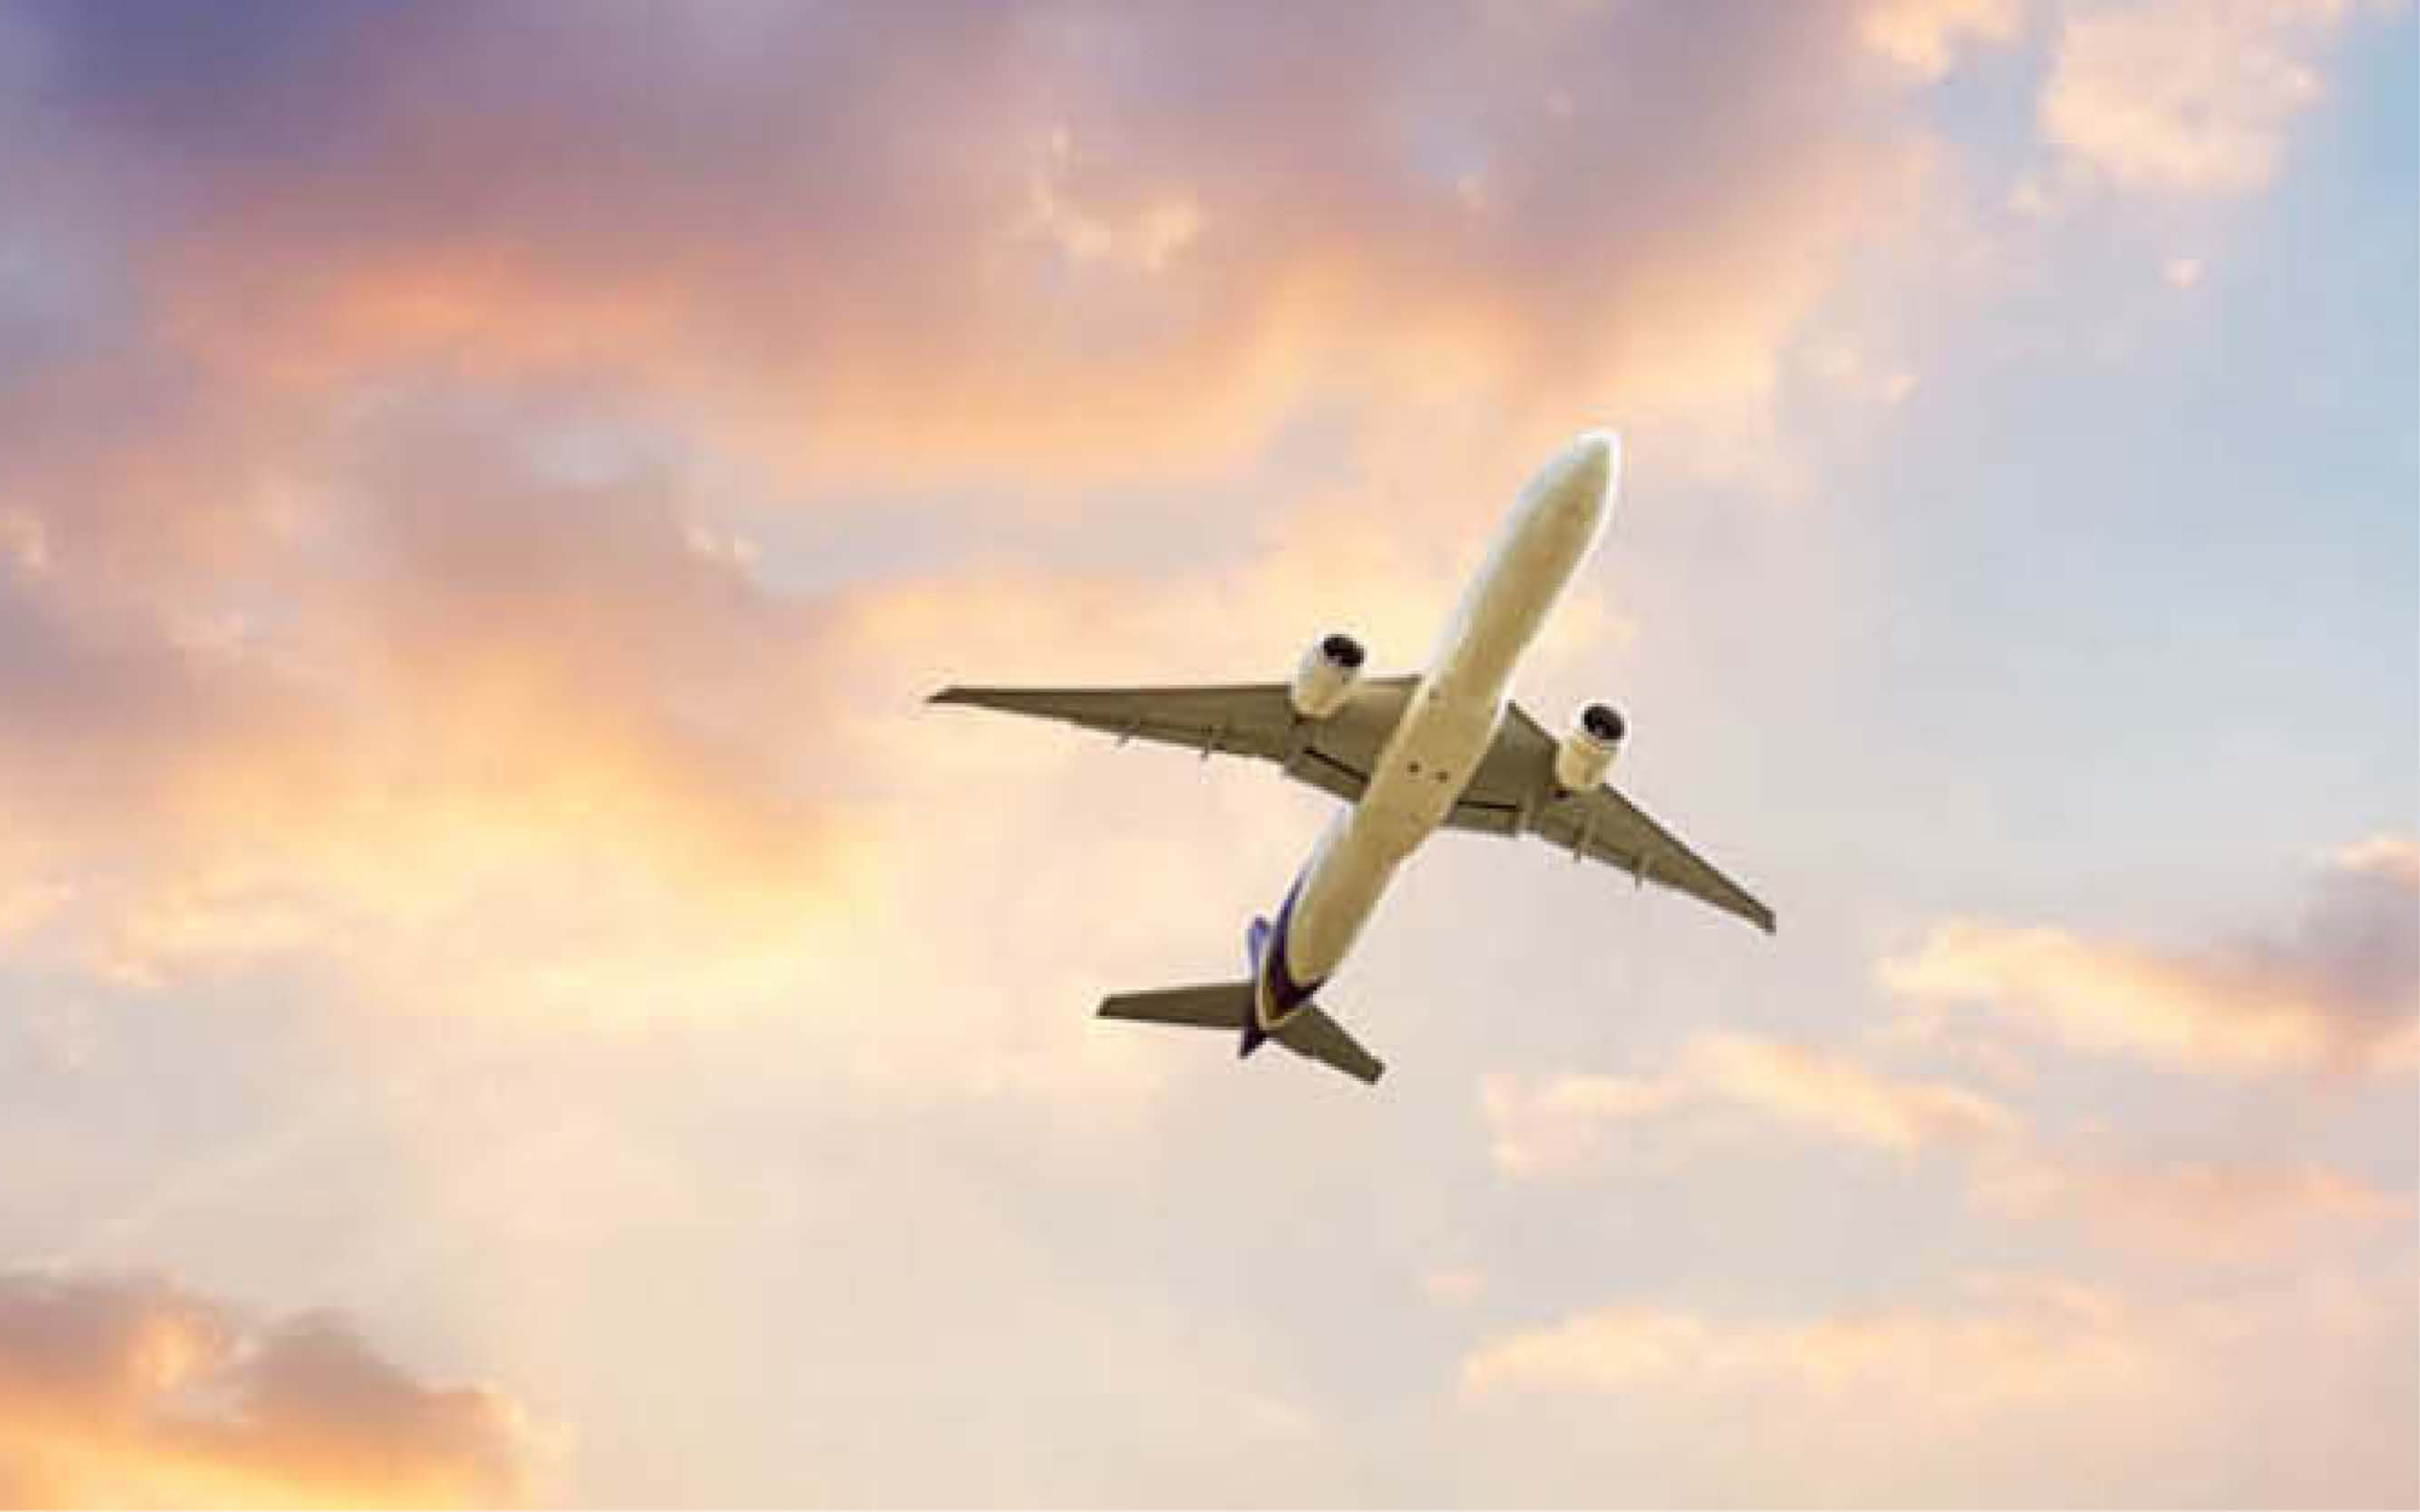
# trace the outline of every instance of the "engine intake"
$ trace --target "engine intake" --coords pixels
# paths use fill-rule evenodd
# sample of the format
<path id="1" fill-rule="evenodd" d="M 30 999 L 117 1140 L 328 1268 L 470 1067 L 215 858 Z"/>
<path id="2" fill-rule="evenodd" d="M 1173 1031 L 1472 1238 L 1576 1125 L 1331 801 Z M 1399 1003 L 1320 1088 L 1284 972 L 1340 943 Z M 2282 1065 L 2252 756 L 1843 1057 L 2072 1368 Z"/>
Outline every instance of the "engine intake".
<path id="1" fill-rule="evenodd" d="M 1296 671 L 1289 691 L 1290 705 L 1300 717 L 1311 720 L 1325 720 L 1344 705 L 1357 680 L 1367 657 L 1362 645 L 1351 636 L 1333 632 L 1307 648 Z"/>
<path id="2" fill-rule="evenodd" d="M 1620 714 L 1609 705 L 1595 702 L 1583 709 L 1570 730 L 1557 747 L 1553 772 L 1558 788 L 1567 792 L 1592 791 L 1602 781 L 1617 754 L 1626 728 Z"/>

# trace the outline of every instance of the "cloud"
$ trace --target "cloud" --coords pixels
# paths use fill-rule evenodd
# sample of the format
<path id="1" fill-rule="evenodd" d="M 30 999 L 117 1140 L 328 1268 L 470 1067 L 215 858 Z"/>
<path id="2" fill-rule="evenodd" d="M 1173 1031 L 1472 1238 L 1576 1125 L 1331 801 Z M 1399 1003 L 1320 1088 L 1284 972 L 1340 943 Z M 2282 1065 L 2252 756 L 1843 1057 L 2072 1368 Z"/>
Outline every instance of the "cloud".
<path id="1" fill-rule="evenodd" d="M 2062 928 L 1956 920 L 1937 926 L 1918 948 L 1882 962 L 1878 975 L 1888 990 L 1929 1011 L 1947 1005 L 1981 1006 L 2009 1023 L 2074 1049 L 2133 1057 L 2181 1068 L 2255 1074 L 2308 1069 L 2381 1073 L 2408 1070 L 2420 1051 L 2420 868 L 2409 839 L 2382 836 L 2339 852 L 2321 873 L 2299 930 L 2286 939 L 2226 939 L 2194 949 L 2160 949 L 2092 938 Z"/>
<path id="2" fill-rule="evenodd" d="M 1969 42 L 2007 44 L 2016 39 L 2024 20 L 2024 0 L 1874 0 L 1860 15 L 1860 33 L 1868 47 L 1925 78 L 1938 78 L 1950 71 L 1961 46 Z"/>
<path id="3" fill-rule="evenodd" d="M 22 1504 L 484 1505 L 518 1501 L 525 1492 L 531 1443 L 517 1406 L 489 1388 L 425 1386 L 379 1356 L 338 1319 L 314 1314 L 266 1325 L 161 1280 L 61 1277 L 23 1272 L 0 1274 L 0 1459 L 15 1479 L 1 1483 Z"/>
<path id="4" fill-rule="evenodd" d="M 41 386 L 126 414 L 122 391 L 247 411 L 189 434 L 207 455 L 337 388 L 416 364 L 457 364 L 488 378 L 598 375 L 798 480 L 1113 478 L 1211 472 L 1333 395 L 1373 417 L 1483 395 L 1523 447 L 1585 415 L 1726 416 L 1768 402 L 1777 351 L 1860 237 L 1911 195 L 1920 154 L 1908 132 L 1875 129 L 1892 96 L 1858 85 L 1858 13 L 1843 4 L 1755 10 L 1414 6 L 1297 18 L 1295 44 L 1269 49 L 1255 20 L 1218 10 L 1052 5 L 1003 14 L 925 8 L 851 14 L 586 8 L 576 20 L 536 8 L 263 8 L 240 23 L 176 18 L 143 26 L 63 6 L 35 8 L 43 129 L 162 218 L 126 275 L 175 363 L 54 365 Z M 261 151 L 308 129 L 311 155 Z M 525 79 L 541 59 L 552 83 L 533 95 Z"/>
<path id="5" fill-rule="evenodd" d="M 1979 1092 L 1947 1081 L 1894 1078 L 1876 1074 L 1853 1058 L 1741 1034 L 1708 1032 L 1688 1042 L 1672 1071 L 1651 1078 L 1561 1074 L 1532 1084 L 1509 1075 L 1490 1075 L 1482 1081 L 1481 1095 L 1497 1168 L 1516 1177 L 1537 1175 L 1585 1161 L 1600 1152 L 1607 1134 L 1620 1124 L 1711 1107 L 1740 1109 L 1822 1136 L 1901 1153 L 1961 1144 L 2012 1131 L 2020 1122 L 2009 1109 Z"/>
<path id="6" fill-rule="evenodd" d="M 1833 1502 L 1867 1504 L 2045 1504 L 2127 1499 L 2198 1504 L 2361 1504 L 2408 1501 L 2420 1487 L 2410 1453 L 2411 1302 L 2409 1278 L 2324 1276 L 2272 1290 L 2138 1297 L 2057 1274 L 1973 1272 L 1948 1296 L 1751 1314 L 1655 1303 L 1616 1304 L 1479 1342 L 1464 1357 L 1460 1383 L 1465 1411 L 1495 1429 L 1512 1461 L 1559 1442 L 1522 1486 L 1524 1500 L 1557 1501 L 1611 1474 L 1657 1503 Z"/>
<path id="7" fill-rule="evenodd" d="M 1468 531 L 1472 490 L 1512 489 L 1529 444 L 1586 416 L 1708 422 L 1767 403 L 1780 347 L 1856 239 L 1911 188 L 1917 152 L 1832 87 L 1864 68 L 1848 6 L 1693 15 L 1433 8 L 1322 13 L 1284 50 L 1225 12 L 1060 6 L 986 12 L 593 9 L 285 6 L 142 18 L 38 3 L 9 11 L 0 65 L 0 185 L 38 212 L 0 250 L 0 892 L 29 936 L 135 989 L 298 962 L 415 1003 L 541 1005 L 592 1017 L 855 1001 L 878 942 L 846 931 L 1015 816 L 923 829 L 957 737 L 905 717 L 938 669 L 987 637 L 991 675 L 1191 662 L 1243 592 L 1291 644 L 1227 643 L 1271 666 L 1349 597 L 1377 644 L 1425 644 L 1446 567 L 1367 530 L 1371 497 Z M 1271 488 L 1248 459 L 1306 421 L 1344 431 L 1332 478 Z M 1188 550 L 1190 521 L 1238 542 L 1225 554 Z M 1253 522 L 1283 507 L 1287 538 L 1256 543 Z"/>
<path id="8" fill-rule="evenodd" d="M 2374 877 L 2420 894 L 2420 841 L 2394 834 L 2377 834 L 2341 848 L 2328 859 L 2338 871 L 2356 878 Z"/>
<path id="9" fill-rule="evenodd" d="M 2191 196 L 2233 196 L 2258 190 L 2273 178 L 2293 119 L 2323 94 L 2318 57 L 2357 7 L 2350 0 L 2155 0 L 2136 5 L 2090 4 L 2074 8 L 2064 18 L 2051 72 L 2039 102 L 2040 134 L 2073 164 L 2127 189 Z"/>
<path id="10" fill-rule="evenodd" d="M 1487 1278 L 1484 1272 L 1472 1267 L 1435 1267 L 1423 1272 L 1420 1278 L 1420 1290 L 1428 1299 L 1441 1305 L 1460 1307 L 1468 1305 L 1478 1299 L 1486 1291 Z"/>
<path id="11" fill-rule="evenodd" d="M 2140 1151 L 2095 1135 L 2047 1133 L 2026 1112 L 1952 1080 L 1888 1074 L 1856 1057 L 1732 1033 L 1710 1033 L 1689 1040 L 1669 1071 L 1649 1076 L 1559 1074 L 1531 1081 L 1498 1074 L 1481 1079 L 1481 1105 L 1496 1169 L 1520 1180 L 1567 1177 L 1600 1162 L 1616 1142 L 1762 1127 L 1868 1150 L 1956 1159 L 1972 1197 L 1986 1211 L 2027 1222 L 2066 1221 L 2105 1241 L 2213 1260 L 2238 1261 L 2269 1255 L 2306 1239 L 2407 1211 L 2409 1204 L 2319 1161 Z"/>
<path id="12" fill-rule="evenodd" d="M 1793 331 L 1918 183 L 1923 129 L 1876 88 L 1862 6 L 1305 10 L 1273 49 L 1264 22 L 1184 8 L 666 8 L 583 7 L 13 8 L 0 22 L 0 200 L 29 209 L 0 232 L 0 919 L 16 970 L 69 953 L 108 978 L 61 989 L 250 1057 L 301 1021 L 347 1134 L 268 1132 L 354 1173 L 357 1140 L 417 1170 L 331 1264 L 476 1272 L 441 1301 L 571 1377 L 611 1377 L 633 1322 L 657 1354 L 769 1387 L 750 1420 L 718 1421 L 717 1394 L 619 1463 L 752 1484 L 704 1445 L 774 1460 L 819 1358 L 893 1370 L 827 1437 L 853 1439 L 845 1486 L 898 1486 L 871 1424 L 931 1390 L 877 1326 L 955 1296 L 983 1363 L 942 1399 L 997 1455 L 908 1469 L 911 1481 L 963 1486 L 1008 1463 L 1067 1485 L 1002 1381 L 1046 1353 L 1105 1401 L 1128 1377 L 1079 1342 L 1116 1309 L 1053 1310 L 1067 1261 L 1034 1213 L 1100 1207 L 1096 1182 L 1029 1184 L 1031 1125 L 931 1110 L 999 1096 L 1053 1099 L 1088 1171 L 1219 1144 L 1098 1138 L 1176 1068 L 1234 1071 L 1199 1046 L 1098 1032 L 1083 1014 L 1100 988 L 1174 979 L 1180 951 L 1236 971 L 1236 921 L 1280 888 L 1302 833 L 1234 799 L 1226 770 L 915 707 L 945 677 L 1103 678 L 1275 669 L 1341 605 L 1387 661 L 1417 655 L 1449 602 L 1451 558 L 1536 436 L 1585 416 L 1752 436 Z M 1706 1046 L 1671 1106 L 1737 1110 L 1862 1151 L 1966 1147 L 2006 1110 L 1969 1091 L 1783 1046 Z M 192 1390 L 285 1435 L 344 1438 L 305 1407 L 367 1399 L 333 1382 L 370 1366 L 176 1293 L 233 1338 Z M 921 1303 L 754 1315 L 742 1303 L 650 1312 L 664 1256 L 753 1279 L 852 1245 Z M 1152 1405 L 1150 1458 L 1268 1484 L 1198 1431 L 1237 1402 L 1274 1439 L 1345 1434 L 1245 1339 L 1237 1390 Z M 1242 1281 L 1154 1273 L 1256 1227 L 1265 1180 L 1190 1205 L 1207 1243 L 1098 1250 L 1151 1300 Z M 707 1167 L 732 1173 L 619 1261 L 624 1285 L 560 1284 L 582 1243 Z M 20 1209 L 78 1186 L 107 1119 L 62 1117 Z M 1996 37 L 1990 7 L 1942 8 L 1898 56 L 1918 69 Z M 796 1179 L 798 1153 L 823 1151 L 911 1215 L 903 1230 Z M 216 1149 L 171 1153 L 179 1221 L 216 1243 Z M 43 1471 L 239 1472 L 62 1434 L 94 1458 Z M 1145 1345 L 1173 1381 L 1201 1376 L 1198 1296 Z M 589 1025 L 634 1021 L 627 1098 L 598 1096 Z M 916 1162 L 960 1169 L 967 1227 L 926 1231 Z M 429 1122 L 474 1132 L 389 1134 L 393 1064 L 418 1068 Z M 733 1245 L 734 1228 L 829 1211 L 833 1244 Z M 102 1058 L 52 1096 L 145 1099 L 152 1083 Z M 66 1228 L 156 1224 L 154 1182 L 131 1183 L 133 1213 L 68 1203 Z M 1869 345 L 1843 383 L 1886 403 L 1906 380 Z M 424 1047 L 494 1034 L 527 1053 L 429 1062 Z M 494 1218 L 478 1222 L 429 1194 L 491 1179 Z M 282 1156 L 244 1178 L 262 1206 L 297 1190 Z M 629 1425 L 652 1406 L 644 1374 L 601 1389 Z M 688 1035 L 663 1020 L 748 1014 L 748 1033 Z M 1570 1099 L 1622 1112 L 1624 1087 L 1573 1081 Z M 1444 1301 L 1479 1283 L 1478 1268 L 1428 1279 Z M 733 1114 L 739 1061 L 763 1122 Z M 458 1016 L 361 1024 L 363 1007 Z"/>
<path id="13" fill-rule="evenodd" d="M 320 442 L 279 549 L 258 553 L 218 614 L 177 616 L 78 591 L 74 576 L 0 583 L 0 684 L 26 690 L 0 727 L 0 891 L 16 957 L 174 1002 L 201 989 L 302 985 L 331 1012 L 474 1015 L 612 1029 L 673 1020 L 794 1021 L 819 1076 L 903 1099 L 1008 1098 L 1131 1109 L 1168 1059 L 1135 1037 L 1099 1035 L 1080 1008 L 1167 969 L 1166 921 L 1225 896 L 1237 919 L 1269 902 L 1300 832 L 1241 827 L 1218 791 L 1169 809 L 1170 757 L 1109 756 L 1077 733 L 925 709 L 922 696 L 952 679 L 1122 679 L 1284 665 L 1348 603 L 1351 626 L 1391 662 L 1413 655 L 1449 607 L 1459 562 L 1431 543 L 1366 538 L 1337 490 L 1306 493 L 1295 530 L 1143 575 L 1078 558 L 1046 570 L 986 556 L 805 591 L 782 581 L 729 521 L 714 471 L 641 427 L 559 396 L 467 386 L 386 393 Z M 995 885 L 1123 794 L 1155 820 L 1087 844 L 1083 860 L 1001 900 Z M 1068 917 L 1109 919 L 1081 958 L 1048 947 Z M 933 954 L 927 921 L 956 919 L 965 950 Z M 1013 771 L 1019 802 L 985 797 Z M 1561 630 L 1588 628 L 1585 602 Z"/>
<path id="14" fill-rule="evenodd" d="M 1972 1175 L 1978 1195 L 1988 1208 L 2023 1218 L 2064 1215 L 2135 1246 L 2204 1261 L 2241 1261 L 2261 1258 L 2316 1233 L 2341 1232 L 2343 1225 L 2376 1222 L 2410 1211 L 2409 1197 L 2392 1196 L 2318 1161 L 2290 1160 L 2155 1159 L 2111 1146 L 2107 1140 L 2073 1140 L 2052 1147 L 2010 1146 L 1979 1162 Z"/>
<path id="15" fill-rule="evenodd" d="M 1984 1278 L 1975 1283 L 1996 1306 L 1939 1311 L 1910 1309 L 1849 1314 L 1803 1323 L 1731 1322 L 1667 1309 L 1616 1307 L 1587 1313 L 1547 1329 L 1516 1333 L 1480 1346 L 1464 1362 L 1461 1384 L 1466 1400 L 1543 1391 L 1633 1393 L 1676 1391 L 1695 1396 L 1729 1396 L 1770 1384 L 1839 1411 L 1865 1403 L 1899 1414 L 1958 1418 L 2009 1400 L 2059 1400 L 2083 1390 L 2130 1392 L 2147 1385 L 2155 1365 L 2114 1326 L 2123 1315 L 2118 1302 L 2100 1291 L 2068 1282 Z"/>
<path id="16" fill-rule="evenodd" d="M 837 685 L 818 652 L 827 644 L 809 609 L 768 590 L 695 519 L 674 478 L 640 466 L 569 477 L 549 467 L 545 417 L 393 414 L 367 426 L 285 551 L 256 559 L 224 618 L 197 622 L 100 596 L 60 577 L 0 587 L 1 768 L 18 896 L 47 897 L 72 885 L 84 921 L 114 976 L 155 983 L 192 968 L 295 950 L 375 952 L 383 936 L 424 955 L 432 929 L 462 941 L 473 914 L 515 895 L 504 878 L 568 885 L 581 872 L 594 898 L 631 885 L 745 933 L 844 877 L 851 844 L 833 830 L 829 778 L 845 765 L 846 730 L 826 713 Z M 517 902 L 541 914 L 549 892 L 536 885 Z"/>

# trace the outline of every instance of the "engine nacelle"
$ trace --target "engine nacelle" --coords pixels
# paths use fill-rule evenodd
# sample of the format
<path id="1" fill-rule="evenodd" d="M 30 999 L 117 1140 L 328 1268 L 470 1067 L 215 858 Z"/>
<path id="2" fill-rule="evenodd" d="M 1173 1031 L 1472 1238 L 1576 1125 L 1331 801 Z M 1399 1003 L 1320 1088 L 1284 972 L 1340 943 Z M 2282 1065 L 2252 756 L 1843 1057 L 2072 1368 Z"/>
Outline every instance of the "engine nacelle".
<path id="1" fill-rule="evenodd" d="M 1335 632 L 1324 637 L 1306 649 L 1290 685 L 1289 697 L 1293 710 L 1301 718 L 1322 721 L 1342 708 L 1357 679 L 1367 656 L 1361 644 L 1350 636 Z"/>
<path id="2" fill-rule="evenodd" d="M 1603 779 L 1615 760 L 1626 729 L 1619 713 L 1607 704 L 1597 703 L 1587 706 L 1559 744 L 1555 754 L 1554 774 L 1557 785 L 1565 792 L 1592 792 Z"/>

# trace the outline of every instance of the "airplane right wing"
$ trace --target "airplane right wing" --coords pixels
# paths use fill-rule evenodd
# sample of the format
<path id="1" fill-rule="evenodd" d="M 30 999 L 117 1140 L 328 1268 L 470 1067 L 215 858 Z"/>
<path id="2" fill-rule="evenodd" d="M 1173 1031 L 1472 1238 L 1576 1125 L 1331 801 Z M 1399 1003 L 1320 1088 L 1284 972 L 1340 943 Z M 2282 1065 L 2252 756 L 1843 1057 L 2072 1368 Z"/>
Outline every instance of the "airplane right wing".
<path id="1" fill-rule="evenodd" d="M 1555 740 L 1516 704 L 1508 708 L 1498 736 L 1446 822 L 1453 827 L 1507 835 L 1533 833 L 1580 858 L 1606 864 L 1732 914 L 1772 934 L 1776 922 L 1772 910 L 1689 849 L 1607 783 L 1576 794 L 1559 791 L 1552 781 Z"/>

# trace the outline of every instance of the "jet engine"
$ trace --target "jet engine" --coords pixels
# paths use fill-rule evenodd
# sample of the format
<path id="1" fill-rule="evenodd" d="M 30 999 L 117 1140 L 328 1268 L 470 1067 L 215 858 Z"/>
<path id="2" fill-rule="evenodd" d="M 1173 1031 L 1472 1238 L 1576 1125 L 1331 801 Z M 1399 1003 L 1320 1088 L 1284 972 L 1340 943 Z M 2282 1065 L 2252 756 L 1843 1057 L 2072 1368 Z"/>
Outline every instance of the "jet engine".
<path id="1" fill-rule="evenodd" d="M 1348 634 L 1331 633 L 1307 648 L 1297 669 L 1288 693 L 1294 713 L 1307 720 L 1324 720 L 1343 706 L 1357 679 L 1367 656 L 1361 644 Z"/>
<path id="2" fill-rule="evenodd" d="M 1557 786 L 1564 792 L 1592 792 L 1605 776 L 1617 752 L 1625 731 L 1624 721 L 1616 710 L 1600 702 L 1587 706 L 1556 747 L 1554 774 Z"/>

